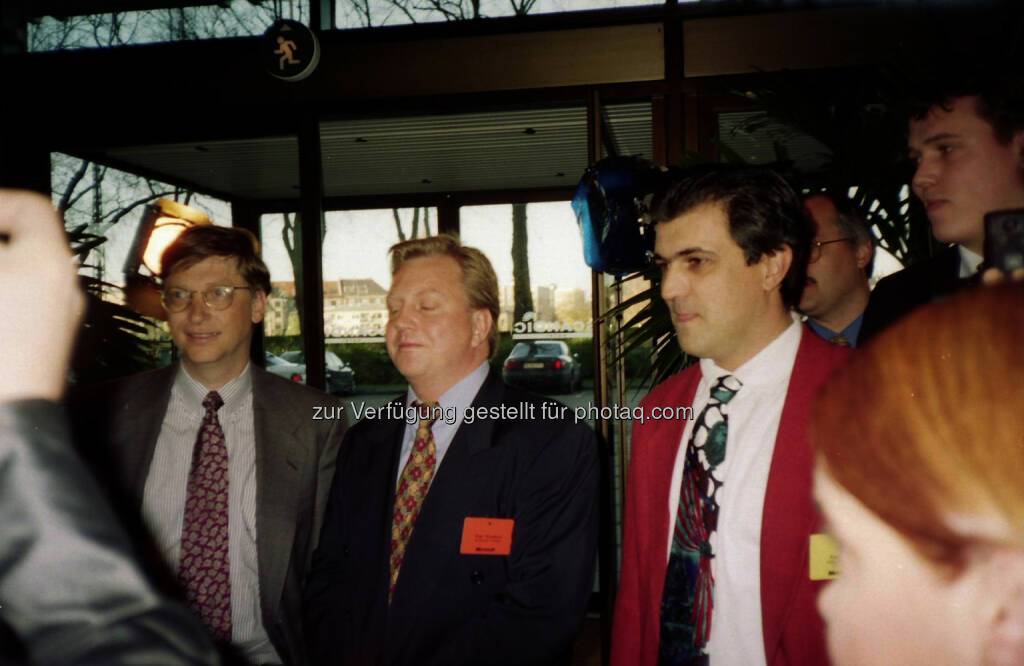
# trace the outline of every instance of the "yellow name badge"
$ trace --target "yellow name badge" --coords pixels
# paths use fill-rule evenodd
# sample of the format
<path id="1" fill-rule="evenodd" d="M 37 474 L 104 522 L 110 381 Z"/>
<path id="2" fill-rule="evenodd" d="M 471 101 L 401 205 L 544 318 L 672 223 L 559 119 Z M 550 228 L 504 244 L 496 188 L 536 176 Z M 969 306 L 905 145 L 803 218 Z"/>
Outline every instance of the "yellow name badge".
<path id="1" fill-rule="evenodd" d="M 839 573 L 839 547 L 835 540 L 827 534 L 811 534 L 810 539 L 809 575 L 811 580 L 825 580 L 834 579 Z"/>

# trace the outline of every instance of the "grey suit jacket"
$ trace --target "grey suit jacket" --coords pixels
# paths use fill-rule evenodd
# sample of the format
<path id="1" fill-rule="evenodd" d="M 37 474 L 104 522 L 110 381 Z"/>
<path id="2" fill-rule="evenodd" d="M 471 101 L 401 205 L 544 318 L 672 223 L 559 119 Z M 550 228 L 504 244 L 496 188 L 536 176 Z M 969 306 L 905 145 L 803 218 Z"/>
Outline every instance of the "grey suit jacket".
<path id="1" fill-rule="evenodd" d="M 257 497 L 256 520 L 260 599 L 263 623 L 273 645 L 286 664 L 299 665 L 308 663 L 302 638 L 301 615 L 302 591 L 319 534 L 338 451 L 346 428 L 342 419 L 318 420 L 319 407 L 330 407 L 322 413 L 343 414 L 340 400 L 319 391 L 284 380 L 253 365 L 252 380 L 256 457 Z M 131 376 L 89 390 L 89 396 L 75 396 L 72 403 L 76 437 L 115 490 L 135 514 L 141 509 L 145 484 L 178 366 L 174 364 L 161 369 Z M 129 515 L 128 522 L 141 525 L 138 519 Z"/>

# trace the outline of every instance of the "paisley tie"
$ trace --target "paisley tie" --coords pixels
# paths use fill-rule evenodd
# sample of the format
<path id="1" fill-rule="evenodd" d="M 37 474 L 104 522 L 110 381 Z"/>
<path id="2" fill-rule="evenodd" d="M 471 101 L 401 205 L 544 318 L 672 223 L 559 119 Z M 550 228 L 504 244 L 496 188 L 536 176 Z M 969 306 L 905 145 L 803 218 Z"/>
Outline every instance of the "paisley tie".
<path id="1" fill-rule="evenodd" d="M 198 614 L 215 639 L 226 642 L 231 640 L 231 597 L 229 567 L 228 459 L 225 437 L 216 412 L 224 403 L 217 392 L 211 390 L 202 403 L 206 410 L 194 447 L 188 480 L 183 521 L 178 579 L 185 592 L 187 601 Z"/>

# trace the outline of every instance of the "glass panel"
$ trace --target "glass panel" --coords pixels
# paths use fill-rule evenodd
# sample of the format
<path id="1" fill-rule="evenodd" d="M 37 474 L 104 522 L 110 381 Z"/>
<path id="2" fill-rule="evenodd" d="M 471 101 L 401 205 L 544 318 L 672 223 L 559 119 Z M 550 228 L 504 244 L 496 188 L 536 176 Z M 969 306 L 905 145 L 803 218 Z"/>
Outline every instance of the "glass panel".
<path id="1" fill-rule="evenodd" d="M 607 157 L 611 148 L 619 156 L 630 156 L 637 155 L 649 160 L 653 158 L 652 106 L 650 101 L 610 104 L 603 106 L 607 121 L 604 127 L 606 134 L 602 143 L 602 157 Z"/>
<path id="2" fill-rule="evenodd" d="M 734 111 L 718 113 L 718 137 L 721 143 L 720 150 L 722 161 L 730 162 L 738 160 L 748 164 L 762 164 L 791 160 L 796 170 L 807 173 L 814 172 L 826 166 L 830 158 L 830 149 L 818 140 L 797 128 L 768 116 L 762 111 Z"/>
<path id="3" fill-rule="evenodd" d="M 387 25 L 451 21 L 521 15 L 529 15 L 664 4 L 663 0 L 425 0 L 339 0 L 336 2 L 337 28 L 371 27 Z M 681 0 L 685 2 L 693 2 L 698 0 Z"/>
<path id="4" fill-rule="evenodd" d="M 593 426 L 598 414 L 593 405 L 593 363 L 591 291 L 592 272 L 584 261 L 581 235 L 569 202 L 462 207 L 460 211 L 461 240 L 485 253 L 493 264 L 498 277 L 500 306 L 498 348 L 491 362 L 493 369 L 501 373 L 506 382 L 553 396 L 568 407 L 567 415 Z M 596 571 L 593 590 L 599 591 L 600 574 Z"/>
<path id="5" fill-rule="evenodd" d="M 500 314 L 498 323 L 499 345 L 491 364 L 510 383 L 554 395 L 571 408 L 580 408 L 581 420 L 588 419 L 586 405 L 591 401 L 592 365 L 591 270 L 584 264 L 581 237 L 569 202 L 464 207 L 461 211 L 461 238 L 466 245 L 480 248 L 493 263 L 499 282 Z M 523 251 L 519 249 L 520 237 L 524 241 Z"/>
<path id="6" fill-rule="evenodd" d="M 296 274 L 301 274 L 301 248 L 295 242 L 301 233 L 301 218 L 297 213 L 265 214 L 260 219 L 262 256 L 270 271 L 271 293 L 268 297 L 263 329 L 266 369 L 273 374 L 304 384 L 306 380 L 301 308 L 303 301 L 301 287 L 296 281 Z"/>
<path id="7" fill-rule="evenodd" d="M 83 48 L 110 47 L 133 44 L 155 43 L 231 37 L 262 35 L 275 20 L 274 3 L 257 4 L 247 0 L 232 0 L 227 3 L 214 3 L 204 6 L 117 12 L 57 18 L 46 16 L 28 24 L 28 51 L 50 51 Z M 309 24 L 309 0 L 284 3 L 283 17 Z"/>
<path id="8" fill-rule="evenodd" d="M 437 208 L 417 208 L 327 212 L 323 251 L 324 331 L 326 344 L 327 388 L 332 394 L 350 396 L 345 402 L 347 416 L 352 424 L 363 408 L 379 406 L 405 389 L 406 383 L 391 362 L 383 342 L 387 320 L 386 297 L 391 281 L 388 248 L 399 241 L 432 235 L 437 232 Z"/>
<path id="9" fill-rule="evenodd" d="M 88 293 L 97 300 L 88 310 L 79 347 L 72 364 L 75 381 L 90 383 L 164 365 L 171 360 L 171 345 L 165 322 L 136 314 L 125 307 L 126 263 L 148 205 L 160 198 L 168 198 L 206 212 L 215 224 L 231 225 L 230 205 L 220 200 L 61 153 L 51 153 L 51 186 L 54 205 L 63 213 L 70 241 L 78 256 L 83 283 Z M 145 275 L 149 272 L 143 267 L 140 272 Z M 153 304 L 159 312 L 158 301 Z"/>

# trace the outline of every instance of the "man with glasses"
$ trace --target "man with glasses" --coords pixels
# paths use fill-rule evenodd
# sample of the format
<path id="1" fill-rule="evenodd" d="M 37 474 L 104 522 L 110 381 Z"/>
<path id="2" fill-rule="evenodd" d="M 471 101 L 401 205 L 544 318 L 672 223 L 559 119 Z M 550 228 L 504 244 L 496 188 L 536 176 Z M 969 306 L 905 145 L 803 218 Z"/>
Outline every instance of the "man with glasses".
<path id="1" fill-rule="evenodd" d="M 864 312 L 870 297 L 868 280 L 873 264 L 874 247 L 867 222 L 848 198 L 840 198 L 826 192 L 811 194 L 803 200 L 803 206 L 813 223 L 815 234 L 811 244 L 806 285 L 801 296 L 799 310 L 808 317 L 807 323 L 816 334 L 834 344 L 856 347 Z"/>
<path id="2" fill-rule="evenodd" d="M 120 505 L 140 509 L 145 532 L 160 556 L 154 556 L 224 650 L 227 664 L 308 664 L 301 635 L 301 591 L 322 522 L 324 507 L 345 425 L 341 420 L 313 420 L 315 412 L 341 414 L 341 404 L 328 395 L 274 376 L 249 362 L 253 326 L 263 319 L 270 283 L 268 270 L 258 255 L 255 237 L 240 229 L 201 225 L 185 231 L 162 255 L 163 302 L 171 335 L 181 361 L 165 368 L 116 381 L 77 405 L 79 431 L 109 455 L 113 484 L 128 497 Z"/>

